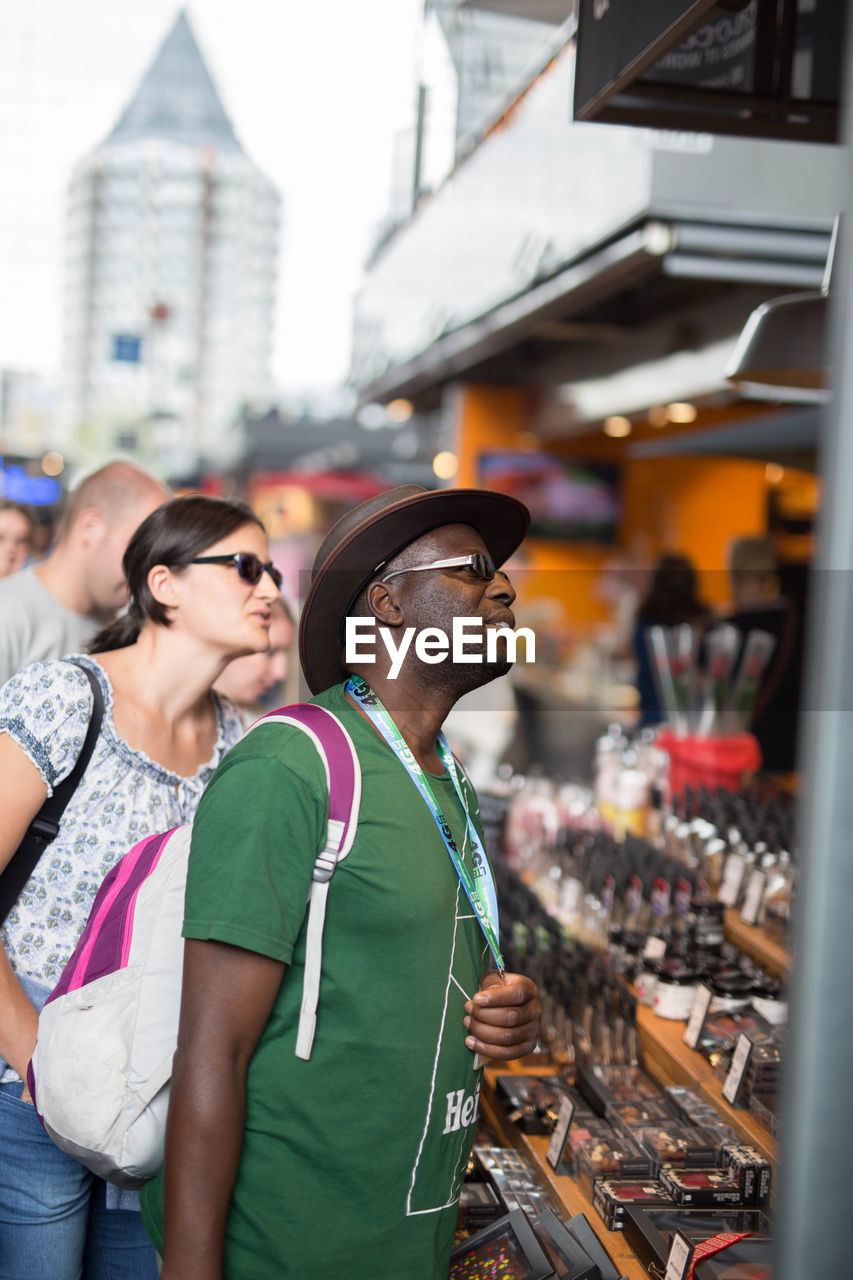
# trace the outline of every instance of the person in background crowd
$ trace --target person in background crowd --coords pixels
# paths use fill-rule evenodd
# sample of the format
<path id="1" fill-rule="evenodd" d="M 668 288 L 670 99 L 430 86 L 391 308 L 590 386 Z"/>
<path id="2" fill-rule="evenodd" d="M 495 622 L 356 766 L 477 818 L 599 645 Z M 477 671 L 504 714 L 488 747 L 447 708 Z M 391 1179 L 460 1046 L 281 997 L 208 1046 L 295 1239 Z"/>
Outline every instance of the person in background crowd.
<path id="1" fill-rule="evenodd" d="M 687 623 L 702 635 L 710 617 L 710 611 L 698 595 L 696 573 L 691 561 L 683 555 L 666 554 L 660 556 L 654 568 L 648 589 L 637 609 L 634 637 L 634 651 L 637 663 L 636 681 L 639 696 L 642 726 L 660 724 L 664 718 L 647 644 L 648 629 L 652 626 L 674 627 Z"/>
<path id="2" fill-rule="evenodd" d="M 752 630 L 762 630 L 772 635 L 776 642 L 758 695 L 750 729 L 759 742 L 764 770 L 772 772 L 789 772 L 796 768 L 797 729 L 802 682 L 804 651 L 802 620 L 794 602 L 781 594 L 777 559 L 772 541 L 769 537 L 743 537 L 734 540 L 729 548 L 728 561 L 732 611 L 720 620 L 735 626 L 741 635 L 741 648 L 737 661 L 739 665 L 746 635 Z"/>
<path id="3" fill-rule="evenodd" d="M 143 1216 L 163 1259 L 162 1280 L 310 1280 L 447 1279 L 461 1185 L 475 1131 L 482 1056 L 512 1059 L 533 1051 L 539 1037 L 540 1007 L 536 985 L 527 978 L 490 969 L 491 881 L 475 794 L 459 771 L 439 732 L 446 713 L 463 692 L 507 673 L 510 665 L 502 640 L 493 659 L 428 663 L 413 641 L 396 676 L 382 640 L 375 645 L 375 664 L 345 658 L 343 634 L 347 614 L 388 627 L 397 646 L 407 627 L 439 629 L 451 637 L 454 617 L 481 618 L 483 649 L 488 626 L 513 626 L 514 588 L 498 569 L 525 535 L 530 519 L 522 504 L 496 493 L 403 486 L 365 502 L 338 521 L 320 546 L 300 624 L 300 655 L 307 685 L 347 727 L 360 763 L 361 792 L 355 841 L 329 886 L 316 1033 L 308 1049 L 299 1034 L 306 955 L 305 908 L 316 858 L 326 841 L 329 791 L 322 762 L 297 729 L 262 725 L 231 751 L 205 793 L 194 825 L 186 897 L 183 996 L 167 1123 L 165 1169 L 141 1190 Z"/>
<path id="4" fill-rule="evenodd" d="M 52 511 L 46 508 L 36 508 L 34 512 L 34 528 L 33 541 L 29 563 L 34 564 L 44 559 L 52 548 L 56 534 L 57 520 Z"/>
<path id="5" fill-rule="evenodd" d="M 26 508 L 11 500 L 0 500 L 0 579 L 19 572 L 23 568 L 31 552 L 34 532 L 34 523 Z"/>
<path id="6" fill-rule="evenodd" d="M 91 655 L 76 659 L 96 675 L 104 695 L 104 717 L 91 760 L 61 819 L 58 835 L 46 848 L 0 931 L 0 1262 L 3 1280 L 156 1280 L 156 1258 L 142 1224 L 136 1195 L 108 1186 L 53 1144 L 42 1128 L 23 1081 L 36 1039 L 38 1012 L 73 951 L 103 877 L 126 851 L 146 835 L 189 821 L 213 771 L 244 730 L 236 709 L 211 689 L 231 659 L 268 648 L 271 611 L 281 579 L 269 562 L 264 528 L 247 507 L 213 498 L 193 496 L 173 499 L 150 514 L 131 537 L 123 561 L 130 597 L 127 611 L 95 637 Z M 30 664 L 0 689 L 0 871 L 7 864 L 46 797 L 73 768 L 91 717 L 92 691 L 84 672 L 72 662 L 52 661 Z"/>
<path id="7" fill-rule="evenodd" d="M 45 559 L 35 566 L 23 569 L 0 582 L 0 684 L 32 661 L 63 656 L 81 650 L 126 601 L 127 589 L 120 564 L 131 535 L 144 518 L 169 497 L 166 488 L 140 469 L 126 462 L 113 462 L 86 478 L 70 495 L 57 542 Z"/>
<path id="8" fill-rule="evenodd" d="M 234 659 L 225 669 L 215 685 L 216 691 L 229 699 L 238 709 L 247 726 L 264 713 L 263 701 L 273 690 L 281 687 L 288 673 L 289 665 L 289 653 L 294 637 L 294 624 L 292 614 L 282 597 L 272 603 L 269 633 L 269 649 Z"/>

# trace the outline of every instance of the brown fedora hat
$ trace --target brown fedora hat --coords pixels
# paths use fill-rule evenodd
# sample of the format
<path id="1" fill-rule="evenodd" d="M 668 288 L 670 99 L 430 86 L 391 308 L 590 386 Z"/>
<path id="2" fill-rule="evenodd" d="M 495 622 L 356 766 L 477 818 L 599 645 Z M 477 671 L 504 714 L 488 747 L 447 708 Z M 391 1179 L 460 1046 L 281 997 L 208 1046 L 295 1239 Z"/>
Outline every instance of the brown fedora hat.
<path id="1" fill-rule="evenodd" d="M 311 584 L 299 621 L 299 651 L 302 670 L 311 692 L 316 694 L 343 680 L 346 674 L 342 664 L 344 617 L 362 588 L 383 564 L 411 542 L 441 525 L 468 524 L 478 532 L 497 567 L 521 544 L 531 521 L 527 508 L 514 498 L 489 490 L 463 489 L 428 490 L 416 485 L 405 485 L 383 492 L 347 512 L 329 531 L 316 554 L 311 574 Z"/>

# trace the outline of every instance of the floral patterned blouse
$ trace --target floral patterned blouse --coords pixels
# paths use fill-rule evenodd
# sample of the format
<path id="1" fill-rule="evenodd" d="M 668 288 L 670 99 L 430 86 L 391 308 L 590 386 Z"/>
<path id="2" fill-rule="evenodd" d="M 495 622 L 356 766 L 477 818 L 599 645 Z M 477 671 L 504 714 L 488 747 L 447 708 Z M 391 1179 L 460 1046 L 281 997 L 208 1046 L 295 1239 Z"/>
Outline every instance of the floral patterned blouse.
<path id="1" fill-rule="evenodd" d="M 64 812 L 57 837 L 45 850 L 0 933 L 11 964 L 26 986 L 54 987 L 80 936 L 101 880 L 122 855 L 145 836 L 191 820 L 205 786 L 227 750 L 243 735 L 243 724 L 234 705 L 214 694 L 219 732 L 211 759 L 192 778 L 175 774 L 128 745 L 117 733 L 112 715 L 113 691 L 106 673 L 94 657 L 75 655 L 75 660 L 95 671 L 105 697 L 102 728 L 84 776 Z M 8 733 L 38 768 L 51 794 L 55 785 L 69 774 L 82 747 L 92 710 L 92 692 L 85 674 L 68 661 L 49 661 L 30 664 L 0 688 L 0 733 Z"/>

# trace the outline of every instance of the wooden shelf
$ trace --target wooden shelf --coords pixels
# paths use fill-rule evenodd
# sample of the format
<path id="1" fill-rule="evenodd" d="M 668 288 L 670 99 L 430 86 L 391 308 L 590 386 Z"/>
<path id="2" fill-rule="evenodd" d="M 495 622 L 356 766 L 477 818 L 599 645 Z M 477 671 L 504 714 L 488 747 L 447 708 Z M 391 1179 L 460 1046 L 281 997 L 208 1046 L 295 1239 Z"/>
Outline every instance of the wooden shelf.
<path id="1" fill-rule="evenodd" d="M 722 1095 L 722 1084 L 711 1066 L 700 1053 L 689 1048 L 683 1041 L 685 1023 L 666 1020 L 657 1016 L 647 1006 L 637 1006 L 637 1027 L 648 1073 L 661 1085 L 678 1085 L 691 1087 L 713 1104 L 742 1139 L 775 1163 L 777 1157 L 776 1144 L 768 1129 L 749 1112 L 731 1107 Z"/>
<path id="2" fill-rule="evenodd" d="M 737 909 L 728 908 L 725 913 L 725 932 L 726 938 L 747 954 L 768 973 L 778 977 L 787 979 L 791 970 L 791 957 L 786 948 L 773 941 L 762 928 L 744 924 Z"/>
<path id="3" fill-rule="evenodd" d="M 559 1209 L 558 1216 L 568 1218 L 583 1213 L 617 1268 L 629 1280 L 649 1280 L 648 1274 L 641 1265 L 621 1233 L 609 1231 L 577 1181 L 572 1178 L 555 1174 L 545 1157 L 550 1139 L 546 1136 L 526 1135 L 507 1120 L 502 1105 L 496 1101 L 494 1081 L 496 1076 L 512 1069 L 521 1074 L 553 1074 L 553 1067 L 546 1070 L 532 1069 L 519 1064 L 504 1064 L 499 1068 L 487 1068 L 481 1095 L 481 1112 L 501 1139 L 502 1143 L 524 1152 L 532 1162 L 542 1180 L 547 1186 Z"/>
<path id="4" fill-rule="evenodd" d="M 713 1104 L 736 1133 L 776 1166 L 777 1156 L 776 1142 L 765 1126 L 747 1111 L 731 1107 L 722 1096 L 722 1084 L 707 1060 L 683 1043 L 684 1023 L 661 1019 L 645 1006 L 637 1006 L 637 1027 L 648 1073 L 660 1086 L 677 1085 L 690 1087 Z M 553 1075 L 556 1068 L 540 1066 L 529 1060 L 487 1067 L 480 1101 L 482 1112 L 503 1145 L 525 1152 L 565 1217 L 584 1214 L 616 1265 L 629 1280 L 648 1280 L 648 1276 L 620 1232 L 609 1231 L 576 1180 L 553 1172 L 545 1157 L 549 1141 L 547 1136 L 526 1135 L 506 1118 L 504 1108 L 496 1098 L 495 1079 L 498 1074 L 512 1073 Z"/>

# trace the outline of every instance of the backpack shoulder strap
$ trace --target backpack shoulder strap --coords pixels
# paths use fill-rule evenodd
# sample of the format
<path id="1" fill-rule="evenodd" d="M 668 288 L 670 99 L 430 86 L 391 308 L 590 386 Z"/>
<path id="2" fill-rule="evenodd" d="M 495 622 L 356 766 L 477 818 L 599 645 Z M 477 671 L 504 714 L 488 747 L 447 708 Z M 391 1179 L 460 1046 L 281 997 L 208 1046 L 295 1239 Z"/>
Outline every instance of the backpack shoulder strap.
<path id="1" fill-rule="evenodd" d="M 56 837 L 62 816 L 87 767 L 99 735 L 103 719 L 104 707 L 103 693 L 97 676 L 87 667 L 80 663 L 73 663 L 87 678 L 92 689 L 93 701 L 92 710 L 83 744 L 73 769 L 46 800 L 30 824 L 19 846 L 0 877 L 0 925 L 12 909 L 38 862 L 45 847 Z"/>
<path id="2" fill-rule="evenodd" d="M 349 853 L 355 838 L 361 794 L 361 771 L 355 747 L 349 734 L 337 716 L 316 704 L 295 704 L 277 710 L 255 722 L 247 732 L 266 724 L 286 724 L 301 730 L 312 741 L 324 766 L 329 798 L 329 812 L 325 844 L 315 859 L 308 905 L 308 921 L 306 935 L 306 954 L 302 1001 L 295 1054 L 302 1059 L 310 1058 L 316 1026 L 316 1019 L 322 964 L 322 940 L 329 884 L 337 866 Z"/>

